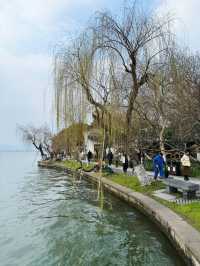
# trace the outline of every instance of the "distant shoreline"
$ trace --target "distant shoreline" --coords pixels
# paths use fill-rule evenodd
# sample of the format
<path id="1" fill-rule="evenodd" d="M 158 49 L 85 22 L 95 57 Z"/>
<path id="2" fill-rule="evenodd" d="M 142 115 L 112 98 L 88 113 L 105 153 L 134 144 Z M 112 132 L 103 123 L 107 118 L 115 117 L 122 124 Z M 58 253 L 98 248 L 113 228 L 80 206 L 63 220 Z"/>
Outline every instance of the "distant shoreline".
<path id="1" fill-rule="evenodd" d="M 0 150 L 0 152 L 34 152 L 35 154 L 35 151 L 33 150 Z"/>

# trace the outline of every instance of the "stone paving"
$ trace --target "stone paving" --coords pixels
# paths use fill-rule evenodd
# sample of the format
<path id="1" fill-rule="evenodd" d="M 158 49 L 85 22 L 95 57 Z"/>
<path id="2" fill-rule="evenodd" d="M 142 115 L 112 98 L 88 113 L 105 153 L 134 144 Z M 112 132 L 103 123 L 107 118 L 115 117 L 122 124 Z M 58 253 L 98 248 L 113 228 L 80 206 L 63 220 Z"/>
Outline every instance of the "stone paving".
<path id="1" fill-rule="evenodd" d="M 170 194 L 166 192 L 166 189 L 163 189 L 155 191 L 153 195 L 160 198 L 165 200 L 168 201 L 174 201 L 178 198 L 174 195 Z"/>
<path id="2" fill-rule="evenodd" d="M 200 177 L 196 177 L 196 178 L 191 177 L 189 181 L 190 181 L 196 184 L 200 185 Z M 178 180 L 182 180 L 185 178 L 182 176 L 178 176 L 170 175 L 170 177 L 171 177 Z M 153 172 L 149 171 L 147 171 L 148 174 L 153 176 L 155 174 Z"/>

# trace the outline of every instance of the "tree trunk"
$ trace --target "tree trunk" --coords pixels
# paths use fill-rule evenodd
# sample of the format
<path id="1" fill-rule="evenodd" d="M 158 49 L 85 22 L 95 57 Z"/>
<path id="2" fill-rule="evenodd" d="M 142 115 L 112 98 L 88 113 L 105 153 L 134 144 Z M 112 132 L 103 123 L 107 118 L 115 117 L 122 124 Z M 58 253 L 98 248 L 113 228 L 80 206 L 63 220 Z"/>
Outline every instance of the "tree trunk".
<path id="1" fill-rule="evenodd" d="M 39 150 L 39 152 L 40 152 L 42 159 L 44 155 L 45 155 L 43 151 L 43 149 L 41 143 L 38 147 L 34 141 L 32 143 L 37 150 Z"/>
<path id="2" fill-rule="evenodd" d="M 167 120 L 165 119 L 162 125 L 161 130 L 159 136 L 160 146 L 160 150 L 163 154 L 164 156 L 165 154 L 165 149 L 164 145 L 165 143 L 164 138 L 164 134 L 167 122 Z"/>
<path id="3" fill-rule="evenodd" d="M 125 148 L 125 153 L 128 154 L 129 143 L 130 139 L 131 125 L 132 114 L 133 112 L 134 107 L 134 103 L 136 99 L 138 93 L 138 89 L 136 86 L 136 88 L 134 87 L 131 92 L 129 98 L 128 108 L 126 114 L 126 131 Z"/>

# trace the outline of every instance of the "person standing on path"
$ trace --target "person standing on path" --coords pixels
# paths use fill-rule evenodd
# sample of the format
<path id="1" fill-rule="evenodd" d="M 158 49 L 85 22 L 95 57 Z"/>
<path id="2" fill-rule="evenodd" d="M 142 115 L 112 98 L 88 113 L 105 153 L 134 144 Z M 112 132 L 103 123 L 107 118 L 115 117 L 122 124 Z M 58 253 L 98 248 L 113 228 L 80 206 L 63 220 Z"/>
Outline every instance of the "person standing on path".
<path id="1" fill-rule="evenodd" d="M 163 169 L 165 164 L 164 157 L 163 159 L 163 155 L 160 151 L 160 153 L 156 155 L 153 159 L 154 174 L 154 178 L 156 181 L 159 173 L 160 177 L 160 178 L 164 178 L 164 169 Z"/>
<path id="2" fill-rule="evenodd" d="M 189 179 L 191 164 L 189 156 L 189 153 L 187 152 L 185 152 L 181 159 L 182 171 L 183 177 L 184 175 L 184 180 L 186 181 L 190 180 Z"/>
<path id="3" fill-rule="evenodd" d="M 87 154 L 87 159 L 89 164 L 93 156 L 92 152 L 89 150 Z"/>
<path id="4" fill-rule="evenodd" d="M 126 154 L 123 154 L 122 157 L 123 171 L 125 173 L 127 173 L 128 165 L 128 158 Z"/>
<path id="5" fill-rule="evenodd" d="M 109 151 L 107 155 L 108 163 L 111 167 L 113 159 L 113 154 L 111 150 L 109 148 Z"/>

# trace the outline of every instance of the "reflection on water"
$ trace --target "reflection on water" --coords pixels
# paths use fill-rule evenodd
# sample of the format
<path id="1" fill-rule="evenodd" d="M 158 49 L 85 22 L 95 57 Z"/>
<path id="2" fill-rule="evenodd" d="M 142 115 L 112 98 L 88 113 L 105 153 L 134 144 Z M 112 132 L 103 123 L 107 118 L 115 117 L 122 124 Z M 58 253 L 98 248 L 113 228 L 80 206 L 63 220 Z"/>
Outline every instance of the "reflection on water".
<path id="1" fill-rule="evenodd" d="M 95 186 L 83 181 L 79 182 L 57 171 L 45 169 L 38 169 L 36 165 L 36 157 L 34 153 L 0 153 L 0 235 L 0 266 L 50 266 L 59 265 L 80 266 L 135 265 L 150 265 L 155 266 L 184 265 L 168 241 L 158 229 L 144 216 L 124 203 L 110 195 L 106 195 L 104 209 L 100 209 Z"/>

